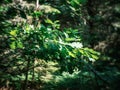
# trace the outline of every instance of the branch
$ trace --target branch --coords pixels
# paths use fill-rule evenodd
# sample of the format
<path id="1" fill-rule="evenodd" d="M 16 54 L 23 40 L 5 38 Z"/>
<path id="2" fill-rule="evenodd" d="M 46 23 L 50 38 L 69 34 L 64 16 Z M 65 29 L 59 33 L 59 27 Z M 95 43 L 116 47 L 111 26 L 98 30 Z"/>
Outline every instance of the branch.
<path id="1" fill-rule="evenodd" d="M 97 71 L 93 69 L 93 67 L 88 64 L 87 65 L 92 72 L 101 80 L 105 83 L 109 84 L 109 82 L 102 78 Z"/>

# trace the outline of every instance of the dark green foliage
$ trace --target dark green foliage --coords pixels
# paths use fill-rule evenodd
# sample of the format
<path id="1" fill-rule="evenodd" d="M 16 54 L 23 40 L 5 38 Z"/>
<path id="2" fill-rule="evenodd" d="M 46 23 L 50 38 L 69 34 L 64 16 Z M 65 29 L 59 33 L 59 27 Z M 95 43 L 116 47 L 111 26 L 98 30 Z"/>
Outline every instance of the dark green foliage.
<path id="1" fill-rule="evenodd" d="M 1 0 L 0 3 L 0 89 L 5 88 L 13 88 L 13 90 L 28 90 L 32 89 L 39 90 L 96 90 L 119 90 L 120 74 L 120 66 L 119 55 L 120 57 L 119 44 L 120 40 L 119 33 L 120 26 L 119 17 L 120 12 L 118 0 L 114 1 L 115 0 L 99 0 L 101 1 L 95 0 L 96 1 L 88 0 L 39 0 L 39 9 L 36 4 L 36 0 L 21 0 L 21 2 L 12 0 Z"/>

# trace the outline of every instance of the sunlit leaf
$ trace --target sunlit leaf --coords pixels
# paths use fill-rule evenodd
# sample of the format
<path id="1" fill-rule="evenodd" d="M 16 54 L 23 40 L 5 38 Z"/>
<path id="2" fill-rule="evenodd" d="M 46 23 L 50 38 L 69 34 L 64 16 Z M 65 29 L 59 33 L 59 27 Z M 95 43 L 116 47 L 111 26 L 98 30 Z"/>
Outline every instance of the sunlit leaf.
<path id="1" fill-rule="evenodd" d="M 39 17 L 43 15 L 43 12 L 39 11 L 34 11 L 33 16 Z"/>
<path id="2" fill-rule="evenodd" d="M 12 42 L 10 45 L 11 50 L 12 49 L 16 49 L 16 42 Z"/>
<path id="3" fill-rule="evenodd" d="M 76 55 L 70 51 L 68 51 L 69 55 L 74 58 L 76 57 Z"/>
<path id="4" fill-rule="evenodd" d="M 53 24 L 52 20 L 48 19 L 46 19 L 45 22 L 49 24 Z"/>
<path id="5" fill-rule="evenodd" d="M 17 47 L 19 48 L 23 48 L 23 43 L 19 41 L 17 43 Z"/>
<path id="6" fill-rule="evenodd" d="M 12 30 L 11 32 L 10 30 L 10 35 L 15 36 L 17 35 L 17 30 Z"/>

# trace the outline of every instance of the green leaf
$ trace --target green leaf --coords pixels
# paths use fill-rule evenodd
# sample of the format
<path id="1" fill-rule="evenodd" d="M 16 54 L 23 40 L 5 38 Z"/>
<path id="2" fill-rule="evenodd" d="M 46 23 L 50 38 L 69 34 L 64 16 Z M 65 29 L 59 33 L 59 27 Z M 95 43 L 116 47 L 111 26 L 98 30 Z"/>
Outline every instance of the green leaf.
<path id="1" fill-rule="evenodd" d="M 39 11 L 35 11 L 33 14 L 33 16 L 39 17 L 43 15 L 43 12 Z"/>
<path id="2" fill-rule="evenodd" d="M 23 48 L 23 43 L 19 41 L 17 43 L 17 47 L 19 48 Z"/>
<path id="3" fill-rule="evenodd" d="M 12 42 L 10 45 L 11 50 L 12 49 L 16 49 L 16 42 Z"/>
<path id="4" fill-rule="evenodd" d="M 78 0 L 73 0 L 69 3 L 74 7 L 77 8 L 80 3 Z"/>
<path id="5" fill-rule="evenodd" d="M 84 48 L 84 50 L 88 52 L 93 54 L 100 55 L 100 53 L 92 49 L 88 48 Z"/>
<path id="6" fill-rule="evenodd" d="M 96 59 L 95 60 L 99 59 L 99 56 L 92 54 L 91 53 L 92 58 Z"/>
<path id="7" fill-rule="evenodd" d="M 79 8 L 79 5 L 82 4 L 84 4 L 88 1 L 86 0 L 71 0 L 70 3 L 73 7 L 78 8 Z"/>
<path id="8" fill-rule="evenodd" d="M 68 41 L 75 42 L 80 42 L 81 40 L 82 39 L 70 38 L 65 38 L 65 42 L 66 41 L 70 42 Z"/>
<path id="9" fill-rule="evenodd" d="M 10 30 L 10 35 L 15 36 L 17 36 L 17 30 L 12 30 L 11 32 Z"/>
<path id="10" fill-rule="evenodd" d="M 52 20 L 48 19 L 46 19 L 45 22 L 49 24 L 53 24 Z"/>
<path id="11" fill-rule="evenodd" d="M 69 51 L 68 50 L 69 55 L 74 58 L 77 56 L 73 53 Z"/>
<path id="12" fill-rule="evenodd" d="M 85 55 L 89 58 L 92 58 L 96 60 L 99 58 L 100 53 L 96 51 L 92 50 L 94 49 L 84 48 Z"/>
<path id="13" fill-rule="evenodd" d="M 81 4 L 85 4 L 87 1 L 88 0 L 78 0 Z"/>
<path id="14" fill-rule="evenodd" d="M 76 39 L 74 38 L 65 38 L 65 41 L 74 41 Z"/>

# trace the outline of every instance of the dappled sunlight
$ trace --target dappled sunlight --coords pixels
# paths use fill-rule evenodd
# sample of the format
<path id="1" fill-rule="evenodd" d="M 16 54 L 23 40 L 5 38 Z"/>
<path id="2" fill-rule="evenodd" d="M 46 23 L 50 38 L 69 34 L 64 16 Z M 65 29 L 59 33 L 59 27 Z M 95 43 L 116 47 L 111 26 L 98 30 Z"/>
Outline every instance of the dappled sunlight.
<path id="1" fill-rule="evenodd" d="M 90 0 L 0 0 L 0 90 L 99 90 L 119 90 L 120 74 L 120 34 L 120 7 L 119 0 L 94 0 L 93 2 Z"/>

